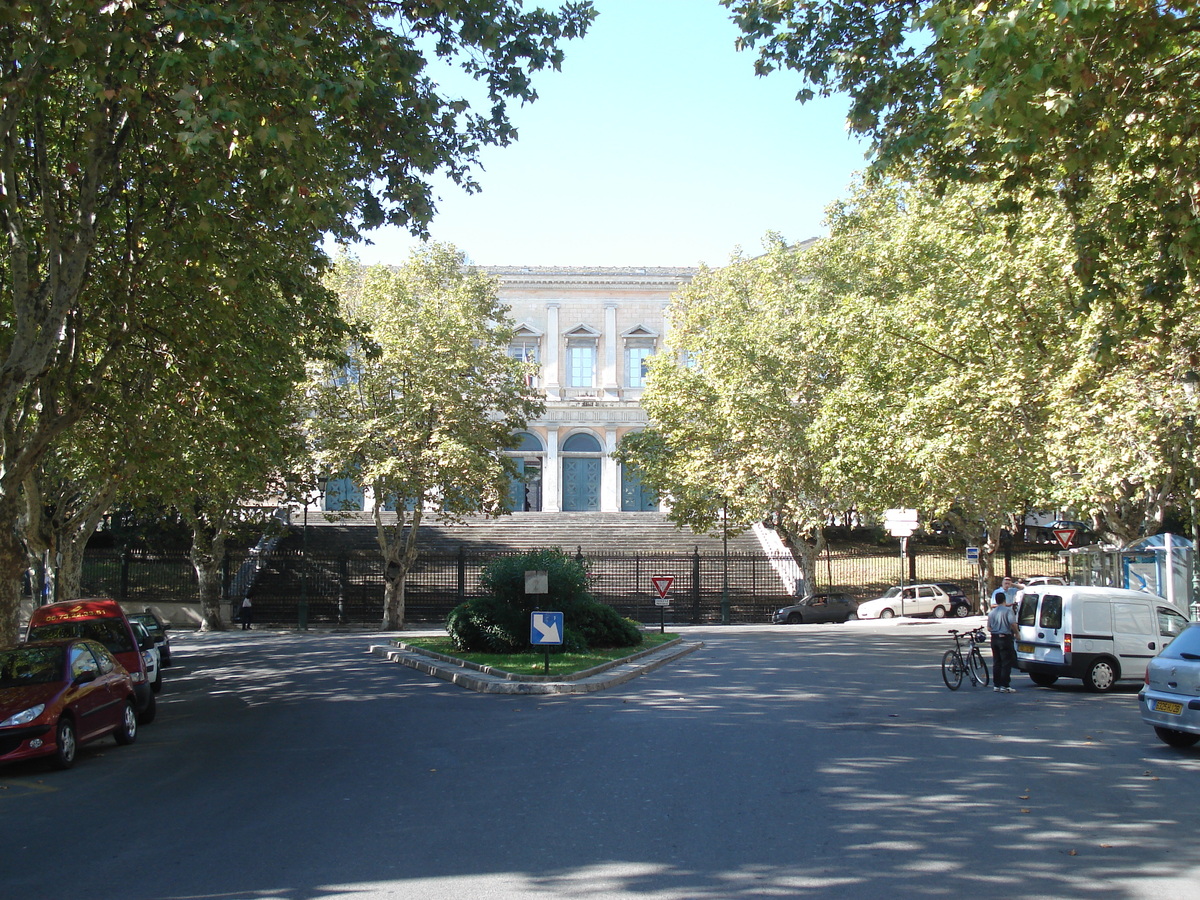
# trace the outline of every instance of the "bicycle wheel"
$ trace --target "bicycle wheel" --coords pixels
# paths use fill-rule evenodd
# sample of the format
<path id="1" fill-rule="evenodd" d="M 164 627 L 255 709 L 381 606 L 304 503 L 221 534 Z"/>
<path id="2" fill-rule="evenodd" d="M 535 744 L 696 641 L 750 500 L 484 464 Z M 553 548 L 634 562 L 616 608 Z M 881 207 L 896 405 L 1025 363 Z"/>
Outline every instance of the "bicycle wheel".
<path id="1" fill-rule="evenodd" d="M 957 690 L 961 685 L 963 674 L 963 664 L 958 652 L 954 650 L 947 650 L 942 659 L 942 677 L 947 687 L 951 690 Z"/>
<path id="2" fill-rule="evenodd" d="M 980 648 L 976 645 L 971 648 L 968 661 L 971 677 L 978 685 L 986 687 L 990 682 L 989 668 L 981 653 Z"/>

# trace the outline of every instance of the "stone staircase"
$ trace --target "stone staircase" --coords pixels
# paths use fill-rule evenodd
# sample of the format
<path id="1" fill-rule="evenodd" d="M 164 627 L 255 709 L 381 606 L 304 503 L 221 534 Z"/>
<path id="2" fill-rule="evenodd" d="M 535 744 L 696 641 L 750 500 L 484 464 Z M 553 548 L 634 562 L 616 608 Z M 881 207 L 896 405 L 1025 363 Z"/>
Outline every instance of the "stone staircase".
<path id="1" fill-rule="evenodd" d="M 420 544 L 423 552 L 455 552 L 461 547 L 474 552 L 505 551 L 557 547 L 570 552 L 598 555 L 610 553 L 690 553 L 697 548 L 703 555 L 722 552 L 722 534 L 698 534 L 686 528 L 680 528 L 659 512 L 557 512 L 553 513 L 517 513 L 498 519 L 473 518 L 461 524 L 446 524 L 425 518 L 420 527 Z M 376 551 L 375 531 L 371 513 L 308 513 L 308 545 L 310 552 Z M 729 553 L 762 554 L 764 549 L 752 530 L 728 538 Z M 288 540 L 288 547 L 299 547 L 299 524 L 293 521 L 294 536 Z M 395 524 L 395 513 L 386 513 L 385 523 Z"/>

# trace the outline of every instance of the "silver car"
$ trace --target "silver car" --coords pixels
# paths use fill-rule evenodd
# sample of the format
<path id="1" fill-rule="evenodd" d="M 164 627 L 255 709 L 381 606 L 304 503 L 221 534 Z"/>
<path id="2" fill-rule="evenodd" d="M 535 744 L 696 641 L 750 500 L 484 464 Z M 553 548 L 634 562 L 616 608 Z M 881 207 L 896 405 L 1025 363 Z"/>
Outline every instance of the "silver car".
<path id="1" fill-rule="evenodd" d="M 1153 727 L 1160 740 L 1173 747 L 1189 747 L 1200 741 L 1200 622 L 1190 624 L 1155 657 L 1148 664 L 1145 677 L 1145 686 L 1138 695 L 1141 714 L 1144 721 Z"/>

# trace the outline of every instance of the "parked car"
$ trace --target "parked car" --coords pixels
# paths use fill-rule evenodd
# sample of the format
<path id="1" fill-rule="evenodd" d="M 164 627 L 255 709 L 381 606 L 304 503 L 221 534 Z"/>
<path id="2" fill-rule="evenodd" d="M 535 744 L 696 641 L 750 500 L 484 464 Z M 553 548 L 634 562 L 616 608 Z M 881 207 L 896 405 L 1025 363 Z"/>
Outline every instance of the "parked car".
<path id="1" fill-rule="evenodd" d="M 156 702 L 141 651 L 149 647 L 141 647 L 134 635 L 132 626 L 119 604 L 112 599 L 100 598 L 65 601 L 35 608 L 31 615 L 26 634 L 26 640 L 30 641 L 79 637 L 92 639 L 104 646 L 126 670 L 132 680 L 138 703 L 138 723 L 143 726 L 152 722 L 156 714 Z M 152 647 L 153 641 L 147 635 L 146 642 Z"/>
<path id="2" fill-rule="evenodd" d="M 949 596 L 952 605 L 948 613 L 954 617 L 965 617 L 971 614 L 971 604 L 964 589 L 953 583 L 935 583 L 940 588 Z"/>
<path id="3" fill-rule="evenodd" d="M 141 651 L 146 670 L 146 677 L 154 693 L 160 693 L 162 686 L 162 670 L 160 653 L 154 640 L 145 627 L 139 622 L 131 620 L 130 624 L 134 632 L 135 638 Z"/>
<path id="4" fill-rule="evenodd" d="M 154 639 L 159 651 L 161 664 L 164 668 L 172 666 L 169 635 L 165 622 L 154 612 L 148 608 L 142 613 L 126 613 L 131 622 L 140 622 Z"/>
<path id="5" fill-rule="evenodd" d="M 1120 680 L 1135 680 L 1144 673 L 1148 662 L 1188 626 L 1187 612 L 1155 594 L 1109 587 L 1046 584 L 1020 591 L 1017 618 L 1019 633 L 1016 644 L 1017 666 L 1039 686 L 1050 687 L 1060 678 L 1079 678 L 1089 691 L 1109 692 Z"/>
<path id="6" fill-rule="evenodd" d="M 1146 723 L 1152 726 L 1159 739 L 1172 747 L 1190 747 L 1200 741 L 1200 623 L 1191 623 L 1150 661 L 1146 669 L 1143 688 L 1138 695 L 1141 716 Z"/>
<path id="7" fill-rule="evenodd" d="M 952 602 L 945 590 L 935 584 L 919 584 L 913 585 L 892 587 L 882 597 L 861 603 L 856 612 L 858 619 L 883 619 L 898 616 L 932 616 L 936 618 L 944 618 L 952 608 Z"/>
<path id="8" fill-rule="evenodd" d="M 821 593 L 807 596 L 795 604 L 779 609 L 773 614 L 772 621 L 777 624 L 827 623 L 843 623 L 851 618 L 857 608 L 857 603 L 850 595 L 843 593 Z"/>
<path id="9" fill-rule="evenodd" d="M 119 744 L 131 744 L 137 737 L 136 691 L 128 673 L 104 646 L 86 638 L 21 643 L 0 649 L 0 764 L 50 755 L 55 765 L 65 770 L 75 763 L 78 746 L 111 734 Z"/>

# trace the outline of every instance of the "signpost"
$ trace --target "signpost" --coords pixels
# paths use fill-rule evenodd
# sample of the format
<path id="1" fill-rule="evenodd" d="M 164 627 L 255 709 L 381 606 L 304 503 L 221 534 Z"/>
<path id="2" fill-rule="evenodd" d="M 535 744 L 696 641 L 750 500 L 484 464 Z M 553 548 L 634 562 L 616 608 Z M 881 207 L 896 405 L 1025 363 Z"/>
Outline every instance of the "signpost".
<path id="1" fill-rule="evenodd" d="M 564 614 L 560 611 L 533 611 L 531 615 L 531 631 L 530 642 L 535 647 L 545 647 L 545 671 L 548 675 L 550 670 L 549 657 L 549 646 L 562 646 L 565 625 Z"/>
<path id="2" fill-rule="evenodd" d="M 885 511 L 885 526 L 891 535 L 900 538 L 900 550 L 901 572 L 900 584 L 903 588 L 906 581 L 905 561 L 907 554 L 907 540 L 916 530 L 918 523 L 918 511 L 914 509 L 890 509 Z M 902 613 L 904 602 L 902 593 L 901 601 Z"/>
<path id="3" fill-rule="evenodd" d="M 660 608 L 660 633 L 665 633 L 665 609 L 670 605 L 669 594 L 673 584 L 674 575 L 659 575 L 651 576 L 651 582 L 657 596 L 654 602 Z"/>

